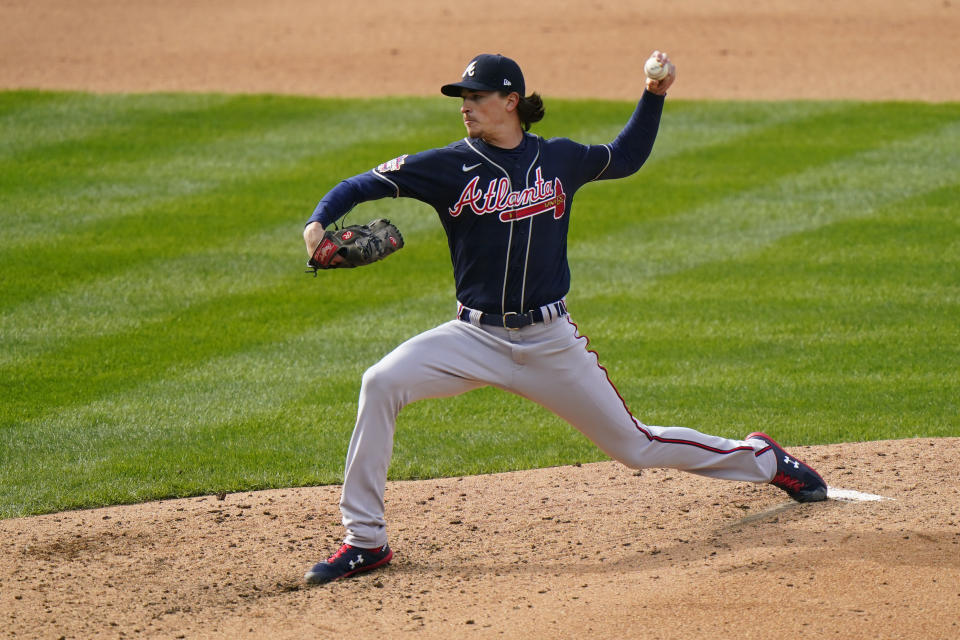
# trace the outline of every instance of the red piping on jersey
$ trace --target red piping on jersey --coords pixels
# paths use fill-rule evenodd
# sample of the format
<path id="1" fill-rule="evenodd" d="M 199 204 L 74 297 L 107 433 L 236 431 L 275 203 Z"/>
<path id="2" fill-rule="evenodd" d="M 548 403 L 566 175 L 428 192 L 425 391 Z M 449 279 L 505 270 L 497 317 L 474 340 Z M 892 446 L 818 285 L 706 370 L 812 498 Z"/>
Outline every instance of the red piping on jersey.
<path id="1" fill-rule="evenodd" d="M 587 351 L 595 356 L 598 367 L 603 371 L 608 383 L 618 396 L 625 410 L 633 421 L 636 427 L 648 440 L 665 444 L 677 444 L 697 447 L 704 450 L 723 455 L 746 451 L 754 451 L 753 447 L 748 445 L 740 446 L 730 449 L 720 449 L 693 441 L 674 438 L 666 438 L 653 435 L 645 427 L 632 413 L 623 397 L 611 379 L 607 370 L 599 361 L 599 356 L 596 351 L 588 348 L 590 341 L 588 337 L 580 333 L 578 325 L 567 316 L 567 321 L 575 328 L 577 337 L 585 340 L 585 347 Z M 756 453 L 758 455 L 770 447 Z"/>

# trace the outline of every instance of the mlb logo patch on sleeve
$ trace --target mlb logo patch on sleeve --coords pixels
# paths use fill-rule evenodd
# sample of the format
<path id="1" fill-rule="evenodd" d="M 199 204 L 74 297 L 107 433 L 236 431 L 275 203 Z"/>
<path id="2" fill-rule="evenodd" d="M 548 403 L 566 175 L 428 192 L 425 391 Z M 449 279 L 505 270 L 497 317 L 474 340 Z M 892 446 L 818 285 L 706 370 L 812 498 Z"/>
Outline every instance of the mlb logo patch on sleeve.
<path id="1" fill-rule="evenodd" d="M 409 154 L 405 154 L 403 155 L 381 164 L 377 166 L 377 171 L 381 173 L 395 171 L 401 168 Z"/>

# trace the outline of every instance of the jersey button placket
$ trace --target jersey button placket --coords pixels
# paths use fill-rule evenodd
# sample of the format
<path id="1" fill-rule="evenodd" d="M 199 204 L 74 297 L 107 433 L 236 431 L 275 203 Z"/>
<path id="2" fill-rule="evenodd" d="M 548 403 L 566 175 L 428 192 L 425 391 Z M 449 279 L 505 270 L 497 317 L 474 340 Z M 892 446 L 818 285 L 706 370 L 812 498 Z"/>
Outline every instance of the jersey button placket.
<path id="1" fill-rule="evenodd" d="M 521 294 L 523 287 L 525 265 L 526 239 L 525 225 L 514 222 L 510 222 L 514 226 L 513 237 L 508 258 L 507 282 L 508 292 L 506 299 L 507 310 L 521 313 L 528 310 L 520 308 L 522 303 Z"/>

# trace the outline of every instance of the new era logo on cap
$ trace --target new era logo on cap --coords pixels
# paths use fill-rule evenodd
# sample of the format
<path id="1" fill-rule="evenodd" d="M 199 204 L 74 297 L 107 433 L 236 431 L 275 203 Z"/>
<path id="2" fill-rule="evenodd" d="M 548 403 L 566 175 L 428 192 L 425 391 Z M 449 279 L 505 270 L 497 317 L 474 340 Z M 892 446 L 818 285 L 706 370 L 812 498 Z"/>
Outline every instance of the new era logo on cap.
<path id="1" fill-rule="evenodd" d="M 499 54 L 480 54 L 472 59 L 463 72 L 461 82 L 444 85 L 440 90 L 445 96 L 460 97 L 463 90 L 484 91 L 502 91 L 506 86 L 511 91 L 515 91 L 524 97 L 525 88 L 524 79 L 519 65 L 511 59 Z"/>

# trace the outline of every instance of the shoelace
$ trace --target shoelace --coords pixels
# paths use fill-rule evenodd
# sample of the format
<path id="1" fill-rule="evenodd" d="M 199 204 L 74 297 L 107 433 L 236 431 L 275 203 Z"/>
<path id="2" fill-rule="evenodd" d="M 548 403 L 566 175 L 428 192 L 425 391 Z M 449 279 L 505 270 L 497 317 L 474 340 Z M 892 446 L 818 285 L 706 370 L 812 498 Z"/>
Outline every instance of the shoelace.
<path id="1" fill-rule="evenodd" d="M 347 544 L 343 544 L 332 556 L 327 559 L 327 563 L 332 563 L 349 551 L 353 549 L 352 545 Z"/>
<path id="2" fill-rule="evenodd" d="M 805 483 L 798 479 L 787 475 L 779 471 L 771 482 L 777 486 L 788 489 L 792 491 L 803 491 L 806 487 Z"/>

